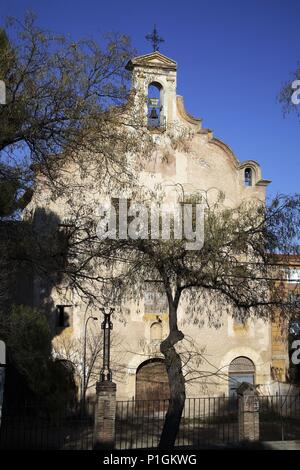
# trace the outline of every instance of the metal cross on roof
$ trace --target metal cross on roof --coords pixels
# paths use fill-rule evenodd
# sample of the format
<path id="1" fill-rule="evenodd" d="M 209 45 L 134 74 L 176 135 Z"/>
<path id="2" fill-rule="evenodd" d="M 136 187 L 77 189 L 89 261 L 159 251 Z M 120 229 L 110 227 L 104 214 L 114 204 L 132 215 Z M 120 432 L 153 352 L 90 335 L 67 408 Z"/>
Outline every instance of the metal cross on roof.
<path id="1" fill-rule="evenodd" d="M 159 44 L 164 42 L 164 39 L 159 36 L 156 27 L 156 25 L 155 24 L 153 30 L 152 34 L 148 34 L 145 36 L 146 40 L 151 41 L 152 43 L 153 50 L 154 52 L 159 50 Z"/>

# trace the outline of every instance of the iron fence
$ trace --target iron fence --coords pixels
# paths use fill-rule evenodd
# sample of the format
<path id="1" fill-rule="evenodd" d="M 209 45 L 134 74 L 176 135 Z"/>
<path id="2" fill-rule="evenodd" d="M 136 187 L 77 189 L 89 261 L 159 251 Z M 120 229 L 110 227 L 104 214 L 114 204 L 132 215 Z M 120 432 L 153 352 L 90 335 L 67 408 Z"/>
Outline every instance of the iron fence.
<path id="1" fill-rule="evenodd" d="M 0 449 L 47 449 L 74 450 L 93 449 L 95 440 L 94 431 L 95 401 L 89 399 L 83 407 L 79 405 L 74 407 L 57 410 L 50 410 L 42 406 L 32 405 L 4 410 L 1 422 L 0 433 Z M 204 397 L 186 399 L 179 430 L 176 441 L 176 446 L 183 447 L 200 448 L 209 445 L 227 445 L 239 442 L 238 401 L 237 397 Z M 117 401 L 116 408 L 116 449 L 154 448 L 158 446 L 168 406 L 168 400 L 148 400 L 146 401 Z M 300 439 L 300 395 L 258 396 L 259 426 L 259 441 L 294 440 Z"/>
<path id="2" fill-rule="evenodd" d="M 283 395 L 261 396 L 258 398 L 259 402 L 260 435 L 260 441 L 295 440 L 300 439 L 300 394 L 296 395 Z"/>
<path id="3" fill-rule="evenodd" d="M 220 397 L 207 397 L 203 398 L 190 398 L 186 399 L 179 430 L 176 441 L 176 446 L 183 446 L 200 447 L 200 445 L 236 442 L 238 439 L 238 410 L 236 398 Z M 116 426 L 116 448 L 121 449 L 144 448 L 157 448 L 163 427 L 166 412 L 168 405 L 168 400 L 153 400 L 151 401 L 117 401 Z"/>
<path id="4" fill-rule="evenodd" d="M 94 440 L 94 401 L 87 401 L 84 407 L 80 405 L 71 408 L 59 409 L 50 409 L 39 405 L 25 405 L 21 407 L 16 407 L 5 410 L 1 419 L 0 436 L 0 449 L 73 450 L 93 449 Z"/>

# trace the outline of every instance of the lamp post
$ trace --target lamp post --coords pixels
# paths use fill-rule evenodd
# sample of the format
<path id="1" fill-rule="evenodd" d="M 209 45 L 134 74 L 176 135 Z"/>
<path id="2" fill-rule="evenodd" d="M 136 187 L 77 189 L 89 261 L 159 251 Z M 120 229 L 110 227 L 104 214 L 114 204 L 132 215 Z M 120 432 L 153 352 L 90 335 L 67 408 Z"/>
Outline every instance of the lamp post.
<path id="1" fill-rule="evenodd" d="M 104 333 L 103 338 L 103 364 L 100 373 L 100 382 L 108 381 L 112 382 L 112 372 L 110 368 L 110 333 L 113 327 L 111 320 L 111 315 L 115 309 L 112 306 L 107 308 L 103 308 L 99 309 L 103 312 L 104 317 L 104 321 L 102 322 L 101 327 Z"/>
<path id="2" fill-rule="evenodd" d="M 104 315 L 104 319 L 101 324 L 101 328 L 103 331 L 103 364 L 100 373 L 99 381 L 96 384 L 96 403 L 95 410 L 94 433 L 95 438 L 94 445 L 94 449 L 103 449 L 114 448 L 115 442 L 115 429 L 116 407 L 116 384 L 112 382 L 112 372 L 110 368 L 110 333 L 113 326 L 110 317 L 115 308 L 109 307 L 100 309 Z"/>
<path id="3" fill-rule="evenodd" d="M 86 320 L 85 322 L 84 335 L 84 342 L 83 361 L 83 375 L 82 384 L 83 382 L 82 391 L 82 399 L 83 403 L 85 402 L 86 386 L 86 353 L 87 333 L 87 328 L 89 320 L 92 319 L 95 321 L 99 319 L 98 318 L 93 316 L 89 316 Z"/>

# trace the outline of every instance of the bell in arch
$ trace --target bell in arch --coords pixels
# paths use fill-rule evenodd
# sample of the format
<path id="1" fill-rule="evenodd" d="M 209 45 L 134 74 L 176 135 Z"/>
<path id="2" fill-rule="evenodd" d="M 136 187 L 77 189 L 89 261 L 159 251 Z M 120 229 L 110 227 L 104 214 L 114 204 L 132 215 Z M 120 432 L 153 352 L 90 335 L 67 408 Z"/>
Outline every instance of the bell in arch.
<path id="1" fill-rule="evenodd" d="M 152 127 L 160 127 L 161 118 L 162 102 L 161 97 L 162 99 L 162 86 L 155 82 L 151 82 L 148 87 L 148 114 L 147 112 L 148 118 L 148 125 Z"/>
<path id="2" fill-rule="evenodd" d="M 157 108 L 152 108 L 150 112 L 150 114 L 149 118 L 152 119 L 158 119 L 158 115 L 156 109 Z"/>

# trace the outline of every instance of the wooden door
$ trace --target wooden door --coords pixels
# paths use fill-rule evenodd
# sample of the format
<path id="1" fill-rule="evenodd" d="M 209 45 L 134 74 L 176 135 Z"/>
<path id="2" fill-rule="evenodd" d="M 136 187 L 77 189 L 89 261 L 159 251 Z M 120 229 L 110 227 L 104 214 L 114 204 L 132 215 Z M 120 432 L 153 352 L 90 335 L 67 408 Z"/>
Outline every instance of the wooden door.
<path id="1" fill-rule="evenodd" d="M 164 362 L 161 360 L 152 360 L 146 362 L 140 366 L 137 372 L 136 377 L 136 400 L 168 400 L 170 396 L 169 386 L 168 382 L 168 378 Z"/>

